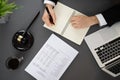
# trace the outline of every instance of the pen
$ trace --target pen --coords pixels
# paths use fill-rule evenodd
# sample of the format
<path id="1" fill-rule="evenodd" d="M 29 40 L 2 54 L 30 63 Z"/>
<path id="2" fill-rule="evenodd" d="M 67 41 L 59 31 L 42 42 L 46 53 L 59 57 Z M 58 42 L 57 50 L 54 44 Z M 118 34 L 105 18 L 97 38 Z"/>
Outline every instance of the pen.
<path id="1" fill-rule="evenodd" d="M 48 7 L 45 7 L 47 12 L 49 16 L 49 19 L 52 24 L 54 24 L 52 17 L 48 9 Z"/>

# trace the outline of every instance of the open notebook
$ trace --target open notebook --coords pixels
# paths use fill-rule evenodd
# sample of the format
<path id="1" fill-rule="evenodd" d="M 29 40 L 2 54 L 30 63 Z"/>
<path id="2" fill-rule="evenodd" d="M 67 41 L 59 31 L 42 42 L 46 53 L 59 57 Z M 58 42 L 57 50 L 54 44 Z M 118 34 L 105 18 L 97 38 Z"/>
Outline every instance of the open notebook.
<path id="1" fill-rule="evenodd" d="M 44 27 L 63 36 L 69 40 L 70 40 L 79 45 L 80 45 L 83 40 L 83 39 L 87 32 L 89 28 L 90 27 L 79 29 L 77 29 L 73 27 L 72 26 L 69 20 L 70 20 L 71 16 L 78 15 L 85 15 L 81 13 L 63 4 L 59 2 L 58 2 L 54 9 L 55 11 L 56 16 L 57 20 L 54 26 L 50 27 L 49 27 L 45 24 L 44 23 Z"/>

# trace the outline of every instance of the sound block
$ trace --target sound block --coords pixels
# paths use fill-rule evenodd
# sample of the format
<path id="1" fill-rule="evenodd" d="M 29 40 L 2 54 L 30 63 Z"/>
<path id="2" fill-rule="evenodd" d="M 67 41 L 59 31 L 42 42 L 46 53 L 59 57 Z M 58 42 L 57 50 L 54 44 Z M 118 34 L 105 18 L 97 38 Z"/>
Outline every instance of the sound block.
<path id="1" fill-rule="evenodd" d="M 13 37 L 12 42 L 13 46 L 18 50 L 21 51 L 25 51 L 31 48 L 32 44 L 33 46 L 34 39 L 31 33 L 27 31 L 25 34 L 25 30 L 21 30 L 17 32 L 16 32 Z"/>

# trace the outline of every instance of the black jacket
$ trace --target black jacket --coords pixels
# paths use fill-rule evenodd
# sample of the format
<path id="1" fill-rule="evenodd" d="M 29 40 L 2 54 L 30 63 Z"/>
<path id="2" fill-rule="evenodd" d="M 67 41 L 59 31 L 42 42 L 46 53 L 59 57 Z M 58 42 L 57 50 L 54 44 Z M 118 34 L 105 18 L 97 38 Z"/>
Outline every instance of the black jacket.
<path id="1" fill-rule="evenodd" d="M 52 1 L 56 4 L 58 0 L 50 0 Z"/>
<path id="2" fill-rule="evenodd" d="M 102 11 L 102 14 L 104 17 L 106 21 L 108 26 L 110 26 L 115 23 L 115 22 L 120 21 L 120 4 L 118 4 L 112 7 L 107 10 L 106 9 L 103 13 Z"/>

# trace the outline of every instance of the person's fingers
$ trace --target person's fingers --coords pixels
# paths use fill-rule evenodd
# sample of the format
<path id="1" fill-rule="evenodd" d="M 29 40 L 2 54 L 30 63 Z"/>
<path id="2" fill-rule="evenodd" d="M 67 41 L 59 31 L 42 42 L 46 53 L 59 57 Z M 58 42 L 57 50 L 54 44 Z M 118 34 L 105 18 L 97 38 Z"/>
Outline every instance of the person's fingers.
<path id="1" fill-rule="evenodd" d="M 84 24 L 83 24 L 78 20 L 73 20 L 75 21 L 71 21 L 72 26 L 75 28 L 82 28 L 86 25 Z"/>
<path id="2" fill-rule="evenodd" d="M 77 16 L 74 16 L 70 18 L 70 20 L 71 22 L 76 20 Z"/>
<path id="3" fill-rule="evenodd" d="M 82 28 L 89 27 L 94 24 L 98 24 L 98 21 L 96 21 L 96 17 L 92 16 L 94 17 L 90 17 L 85 15 L 79 15 L 71 17 L 71 20 L 70 21 L 73 27 L 76 28 Z"/>
<path id="4" fill-rule="evenodd" d="M 47 26 L 50 26 L 48 27 L 52 26 L 52 25 L 49 19 L 47 18 L 45 18 L 45 23 L 46 21 Z"/>
<path id="5" fill-rule="evenodd" d="M 84 16 L 81 15 L 77 15 L 70 18 L 72 19 L 70 21 L 73 27 L 76 28 L 81 28 L 85 25 L 83 25 L 83 21 L 82 17 Z"/>
<path id="6" fill-rule="evenodd" d="M 77 21 L 71 21 L 72 26 L 75 28 L 79 27 L 78 26 L 78 25 Z"/>
<path id="7" fill-rule="evenodd" d="M 49 17 L 46 11 L 44 11 L 44 13 L 42 17 L 42 19 L 46 24 L 47 26 L 51 26 L 52 24 L 50 22 Z"/>
<path id="8" fill-rule="evenodd" d="M 53 8 L 49 7 L 48 8 L 50 12 L 50 14 L 53 20 L 53 23 L 57 22 L 56 21 L 56 16 Z"/>

